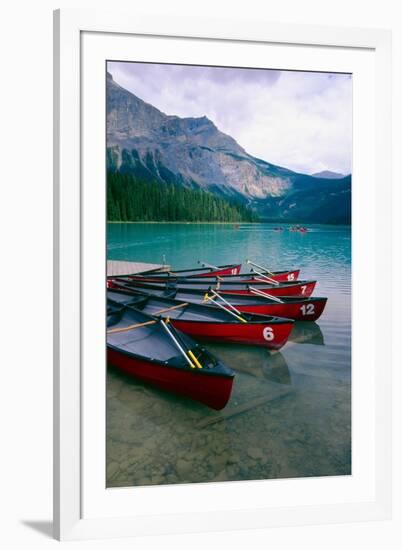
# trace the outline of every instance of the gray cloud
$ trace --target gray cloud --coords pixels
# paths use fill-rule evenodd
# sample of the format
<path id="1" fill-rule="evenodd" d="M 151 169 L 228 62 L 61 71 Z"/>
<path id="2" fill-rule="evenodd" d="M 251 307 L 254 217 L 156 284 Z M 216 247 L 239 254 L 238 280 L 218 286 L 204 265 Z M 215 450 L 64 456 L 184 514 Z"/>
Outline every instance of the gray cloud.
<path id="1" fill-rule="evenodd" d="M 213 67 L 164 64 L 140 63 L 129 63 L 125 62 L 117 63 L 111 62 L 109 65 L 111 72 L 117 68 L 123 74 L 134 79 L 156 77 L 164 81 L 188 81 L 192 82 L 204 80 L 223 86 L 230 84 L 234 85 L 237 83 L 261 83 L 267 85 L 271 85 L 277 81 L 281 75 L 281 71 L 262 69 Z"/>
<path id="2" fill-rule="evenodd" d="M 192 66 L 142 63 L 109 62 L 108 69 L 119 84 L 166 113 L 181 116 L 207 116 L 223 131 L 231 135 L 251 154 L 273 163 L 309 173 L 326 169 L 347 173 L 351 171 L 352 126 L 352 80 L 350 75 L 257 69 Z"/>

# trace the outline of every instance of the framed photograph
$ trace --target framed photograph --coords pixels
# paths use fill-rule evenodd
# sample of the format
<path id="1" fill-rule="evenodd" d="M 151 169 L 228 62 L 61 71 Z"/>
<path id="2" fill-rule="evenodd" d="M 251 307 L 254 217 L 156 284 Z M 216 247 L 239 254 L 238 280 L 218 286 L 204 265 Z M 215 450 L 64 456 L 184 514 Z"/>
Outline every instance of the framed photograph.
<path id="1" fill-rule="evenodd" d="M 391 512 L 391 295 L 380 291 L 391 267 L 390 71 L 391 39 L 389 31 L 273 24 L 261 21 L 145 17 L 125 14 L 64 10 L 55 12 L 55 136 L 54 140 L 55 220 L 54 522 L 56 539 L 77 539 L 387 519 Z"/>

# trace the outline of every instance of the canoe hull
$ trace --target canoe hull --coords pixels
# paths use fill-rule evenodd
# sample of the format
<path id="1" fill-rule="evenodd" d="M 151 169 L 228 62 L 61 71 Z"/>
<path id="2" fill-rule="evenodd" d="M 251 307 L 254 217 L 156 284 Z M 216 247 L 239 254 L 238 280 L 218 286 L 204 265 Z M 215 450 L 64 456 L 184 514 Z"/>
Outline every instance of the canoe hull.
<path id="1" fill-rule="evenodd" d="M 201 323 L 184 321 L 177 319 L 171 319 L 170 321 L 175 328 L 194 338 L 215 341 L 264 346 L 270 349 L 279 349 L 286 343 L 293 328 L 293 322 L 273 323 L 222 323 L 205 322 Z"/>
<path id="2" fill-rule="evenodd" d="M 224 408 L 230 397 L 232 389 L 234 377 L 217 374 L 204 374 L 201 369 L 193 369 L 191 370 L 170 368 L 159 363 L 137 358 L 120 352 L 114 349 L 108 347 L 107 352 L 107 359 L 109 363 L 119 370 L 126 374 L 164 390 L 193 399 L 217 410 Z"/>

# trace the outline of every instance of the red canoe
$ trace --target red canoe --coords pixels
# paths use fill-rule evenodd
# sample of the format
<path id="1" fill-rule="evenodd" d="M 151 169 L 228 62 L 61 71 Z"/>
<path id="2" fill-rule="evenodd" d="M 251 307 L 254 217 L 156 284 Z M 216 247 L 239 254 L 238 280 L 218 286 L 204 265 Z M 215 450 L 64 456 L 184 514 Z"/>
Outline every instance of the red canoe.
<path id="1" fill-rule="evenodd" d="M 134 307 L 149 315 L 161 317 L 165 319 L 169 318 L 172 325 L 181 331 L 197 339 L 211 340 L 216 341 L 258 345 L 273 349 L 280 349 L 287 341 L 292 330 L 294 322 L 293 320 L 263 315 L 247 314 L 237 315 L 217 306 L 213 308 L 206 305 L 182 302 L 172 299 L 149 296 L 135 296 L 122 292 L 109 290 L 107 294 L 108 303 L 118 306 L 124 305 Z M 221 306 L 227 308 L 223 302 Z"/>
<path id="2" fill-rule="evenodd" d="M 253 295 L 255 291 L 276 296 L 300 296 L 309 297 L 315 289 L 316 281 L 285 282 L 277 284 L 272 284 L 255 281 L 250 285 L 246 283 L 231 283 L 224 280 L 215 281 L 213 285 L 200 280 L 192 280 L 188 279 L 175 283 L 175 281 L 164 283 L 152 283 L 133 281 L 128 278 L 120 277 L 113 280 L 129 283 L 139 289 L 155 288 L 163 290 L 173 288 L 179 290 L 198 290 L 205 293 L 211 288 L 223 294 L 227 293 L 245 295 Z M 109 288 L 114 283 L 109 280 Z"/>
<path id="3" fill-rule="evenodd" d="M 176 278 L 199 277 L 238 275 L 241 270 L 241 264 L 228 264 L 230 265 L 214 266 L 191 269 L 160 272 L 158 271 L 152 272 L 145 272 L 134 275 L 130 277 L 137 277 L 137 276 L 149 278 L 162 278 L 171 276 Z"/>
<path id="4" fill-rule="evenodd" d="M 178 331 L 169 324 L 168 329 L 173 338 L 168 334 L 163 321 L 154 319 L 132 308 L 117 308 L 108 312 L 107 357 L 109 363 L 123 372 L 165 390 L 191 398 L 217 410 L 222 409 L 227 403 L 231 394 L 234 377 L 234 371 L 228 368 L 211 354 L 196 344 L 192 339 Z M 142 326 L 123 331 L 121 329 L 141 324 Z M 172 338 L 176 339 L 184 354 L 180 351 Z M 190 357 L 190 352 L 193 353 L 199 366 Z"/>
<path id="5" fill-rule="evenodd" d="M 256 295 L 249 295 L 229 294 L 225 293 L 225 299 L 233 305 L 241 312 L 275 316 L 304 321 L 315 321 L 321 316 L 327 302 L 327 297 L 280 297 L 281 303 L 267 297 L 263 297 Z M 173 298 L 178 301 L 194 303 L 198 304 L 203 303 L 205 292 L 173 289 L 166 290 L 157 286 L 145 288 L 135 287 L 129 284 L 123 284 L 115 281 L 113 285 L 115 288 L 119 288 L 134 295 L 142 294 Z"/>
<path id="6" fill-rule="evenodd" d="M 262 282 L 269 282 L 265 277 L 278 282 L 293 281 L 297 281 L 299 276 L 300 270 L 295 270 L 291 271 L 281 271 L 268 274 L 262 276 L 252 272 L 241 274 L 219 275 L 219 278 L 221 278 L 226 282 L 252 283 L 257 281 Z M 218 276 L 210 273 L 202 275 L 198 274 L 186 275 L 180 275 L 180 272 L 164 272 L 160 273 L 131 275 L 128 277 L 132 280 L 141 282 L 154 282 L 158 283 L 164 281 L 180 281 L 188 279 L 193 280 L 197 280 L 202 278 L 203 282 L 207 281 L 208 283 L 213 284 Z"/>
<path id="7" fill-rule="evenodd" d="M 128 276 L 131 280 L 135 280 L 149 282 L 159 282 L 168 280 L 203 279 L 201 280 L 222 278 L 226 281 L 235 282 L 243 282 L 266 281 L 267 278 L 278 282 L 295 281 L 298 279 L 300 272 L 299 268 L 296 270 L 286 270 L 269 273 L 264 273 L 260 275 L 254 272 L 240 274 L 240 269 L 238 273 L 222 274 L 217 274 L 213 272 L 200 273 L 201 270 L 171 271 L 167 272 L 143 273 Z"/>

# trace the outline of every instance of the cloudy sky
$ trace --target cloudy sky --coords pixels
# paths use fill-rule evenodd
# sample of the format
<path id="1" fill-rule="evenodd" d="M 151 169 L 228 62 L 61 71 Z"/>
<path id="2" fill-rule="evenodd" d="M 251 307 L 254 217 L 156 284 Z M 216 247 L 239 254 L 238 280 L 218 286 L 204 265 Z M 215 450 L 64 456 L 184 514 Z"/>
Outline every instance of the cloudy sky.
<path id="1" fill-rule="evenodd" d="M 183 117 L 197 117 L 205 115 L 213 121 L 220 130 L 232 136 L 248 153 L 272 163 L 304 173 L 312 173 L 324 170 L 330 170 L 347 174 L 351 172 L 352 140 L 352 80 L 351 75 L 269 70 L 151 64 L 142 63 L 108 62 L 108 68 L 117 83 L 167 114 Z"/>

